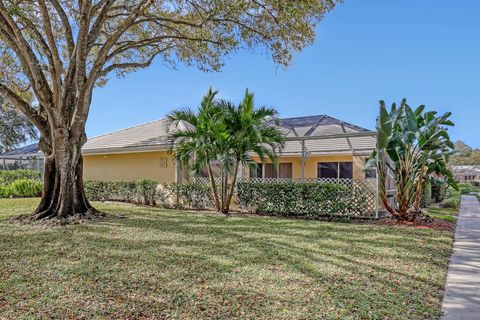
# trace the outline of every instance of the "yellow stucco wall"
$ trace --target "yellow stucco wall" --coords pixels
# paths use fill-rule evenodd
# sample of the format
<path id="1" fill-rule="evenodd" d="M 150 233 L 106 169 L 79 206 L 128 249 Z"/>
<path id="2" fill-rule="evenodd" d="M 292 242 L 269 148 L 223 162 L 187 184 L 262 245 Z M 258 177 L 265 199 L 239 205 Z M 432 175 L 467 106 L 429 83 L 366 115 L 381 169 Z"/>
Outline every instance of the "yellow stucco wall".
<path id="1" fill-rule="evenodd" d="M 318 162 L 353 162 L 353 179 L 364 179 L 365 175 L 364 168 L 366 156 L 338 155 L 322 155 L 320 156 L 311 156 L 305 159 L 305 178 L 317 178 L 317 166 Z M 301 157 L 279 157 L 278 163 L 292 163 L 292 178 L 296 179 L 301 178 L 302 169 L 301 168 Z M 254 157 L 255 161 L 259 162 L 259 159 Z"/>
<path id="2" fill-rule="evenodd" d="M 145 152 L 118 154 L 96 155 L 84 155 L 84 177 L 86 180 L 107 181 L 127 181 L 143 179 L 145 178 L 159 181 L 161 183 L 170 183 L 175 181 L 175 161 L 173 156 L 165 151 L 160 151 L 156 152 Z M 311 156 L 305 160 L 305 178 L 317 178 L 317 162 L 339 162 L 346 161 L 353 162 L 353 179 L 364 179 L 365 175 L 363 170 L 366 156 L 338 155 L 324 155 L 322 156 Z M 301 157 L 279 157 L 278 163 L 292 163 L 292 177 L 297 179 L 301 178 Z M 259 161 L 258 158 L 253 160 Z"/>
<path id="3" fill-rule="evenodd" d="M 84 155 L 84 179 L 88 180 L 107 181 L 117 181 L 122 180 L 126 181 L 142 179 L 146 178 L 159 181 L 161 183 L 170 183 L 175 181 L 175 161 L 172 155 L 165 151 L 147 152 L 118 154 L 96 155 Z"/>

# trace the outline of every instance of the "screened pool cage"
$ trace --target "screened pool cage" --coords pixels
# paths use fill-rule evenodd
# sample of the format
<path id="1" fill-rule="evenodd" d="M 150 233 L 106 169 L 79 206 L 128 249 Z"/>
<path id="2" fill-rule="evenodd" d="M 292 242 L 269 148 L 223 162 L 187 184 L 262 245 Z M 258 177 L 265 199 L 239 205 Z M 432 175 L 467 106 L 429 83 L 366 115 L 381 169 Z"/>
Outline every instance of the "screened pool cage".
<path id="1" fill-rule="evenodd" d="M 35 170 L 43 173 L 44 169 L 44 159 L 42 155 L 0 155 L 0 170 L 17 170 L 22 169 Z"/>
<path id="2" fill-rule="evenodd" d="M 332 155 L 351 155 L 363 159 L 367 158 L 371 155 L 375 148 L 376 132 L 368 131 L 363 132 L 355 132 L 314 136 L 288 136 L 286 139 L 285 147 L 280 153 L 281 157 L 301 157 L 301 177 L 291 178 L 266 177 L 265 172 L 265 166 L 261 166 L 261 173 L 253 177 L 244 169 L 240 170 L 238 178 L 239 181 L 249 181 L 259 183 L 278 183 L 290 181 L 301 183 L 332 183 L 344 185 L 355 194 L 361 194 L 364 198 L 368 199 L 368 212 L 364 212 L 362 216 L 378 218 L 382 214 L 383 210 L 379 200 L 379 187 L 377 174 L 375 169 L 368 169 L 364 171 L 363 179 L 347 178 L 316 178 L 308 177 L 306 173 L 306 163 L 310 157 L 322 157 Z M 390 169 L 387 184 L 391 200 L 394 201 L 394 187 L 392 171 Z M 195 179 L 197 182 L 208 183 L 208 178 L 204 177 Z M 354 212 L 354 216 L 361 217 L 362 213 L 358 212 Z"/>

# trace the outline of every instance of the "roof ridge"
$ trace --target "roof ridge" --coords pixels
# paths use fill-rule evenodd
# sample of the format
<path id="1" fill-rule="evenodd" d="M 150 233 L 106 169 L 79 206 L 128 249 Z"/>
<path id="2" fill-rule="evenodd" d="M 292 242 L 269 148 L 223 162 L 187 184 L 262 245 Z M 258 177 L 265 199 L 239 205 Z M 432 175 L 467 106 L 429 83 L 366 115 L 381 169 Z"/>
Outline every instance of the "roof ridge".
<path id="1" fill-rule="evenodd" d="M 89 138 L 88 137 L 89 142 L 90 140 L 106 136 L 122 132 L 132 129 L 147 125 L 157 122 L 159 122 L 166 119 L 166 117 L 164 117 L 162 118 L 150 121 L 145 123 L 139 124 L 129 127 L 112 131 Z"/>
<path id="2" fill-rule="evenodd" d="M 326 117 L 330 117 L 329 116 L 324 114 L 324 115 L 319 116 L 319 117 L 315 124 L 313 124 L 309 130 L 303 135 L 305 136 L 309 136 L 318 128 L 320 121 Z"/>
<path id="3" fill-rule="evenodd" d="M 282 118 L 279 119 L 281 120 L 285 120 L 294 119 L 305 118 L 318 117 L 329 116 L 325 114 L 318 114 L 316 115 L 310 115 L 294 117 Z"/>

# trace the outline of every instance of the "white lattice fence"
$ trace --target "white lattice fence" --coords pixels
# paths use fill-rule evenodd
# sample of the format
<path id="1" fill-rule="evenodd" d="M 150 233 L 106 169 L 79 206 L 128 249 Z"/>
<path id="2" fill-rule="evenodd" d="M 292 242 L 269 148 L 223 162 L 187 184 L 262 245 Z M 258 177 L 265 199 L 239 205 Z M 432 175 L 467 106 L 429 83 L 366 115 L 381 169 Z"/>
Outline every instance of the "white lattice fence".
<path id="1" fill-rule="evenodd" d="M 317 179 L 313 178 L 303 179 L 275 178 L 247 178 L 238 180 L 235 203 L 243 209 L 256 212 L 281 213 L 289 215 L 307 215 L 311 214 L 322 215 L 335 215 L 361 217 L 375 217 L 377 208 L 376 185 L 376 180 L 336 179 Z M 209 178 L 196 178 L 196 183 L 205 184 L 210 184 Z M 238 185 L 245 190 L 245 186 L 249 186 L 251 194 L 239 193 Z M 220 178 L 215 178 L 217 184 L 221 185 Z"/>

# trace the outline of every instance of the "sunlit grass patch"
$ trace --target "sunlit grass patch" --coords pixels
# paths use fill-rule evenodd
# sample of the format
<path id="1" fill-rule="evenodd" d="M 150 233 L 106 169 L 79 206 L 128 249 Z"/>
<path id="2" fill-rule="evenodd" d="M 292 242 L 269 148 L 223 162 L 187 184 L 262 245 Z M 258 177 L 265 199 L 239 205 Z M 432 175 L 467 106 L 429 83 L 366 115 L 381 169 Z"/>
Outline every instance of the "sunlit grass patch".
<path id="1" fill-rule="evenodd" d="M 224 216 L 212 214 L 198 214 L 121 204 L 95 203 L 98 208 L 125 218 L 110 218 L 101 222 L 50 229 L 14 224 L 7 220 L 12 216 L 32 211 L 38 200 L 32 199 L 0 200 L 0 318 L 129 318 L 225 319 L 229 318 L 322 319 L 436 319 L 439 315 L 447 262 L 452 242 L 451 233 L 437 230 L 283 219 L 257 216 Z"/>

